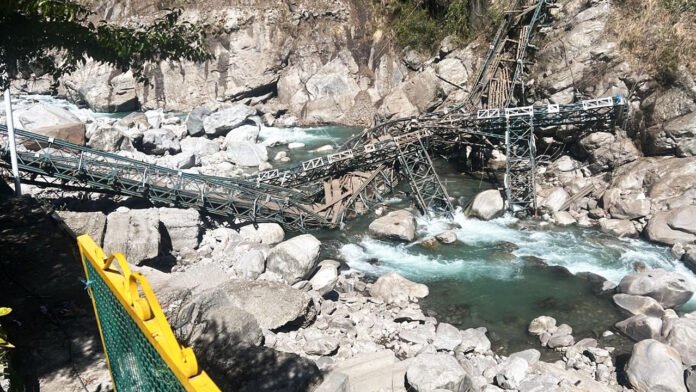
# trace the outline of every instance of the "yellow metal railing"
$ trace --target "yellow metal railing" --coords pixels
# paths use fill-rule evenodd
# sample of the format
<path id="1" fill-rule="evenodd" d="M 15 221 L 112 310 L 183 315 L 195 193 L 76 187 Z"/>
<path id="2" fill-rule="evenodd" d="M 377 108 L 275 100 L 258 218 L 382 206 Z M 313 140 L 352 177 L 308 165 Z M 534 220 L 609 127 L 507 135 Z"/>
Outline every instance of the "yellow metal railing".
<path id="1" fill-rule="evenodd" d="M 86 275 L 88 288 L 92 301 L 108 365 L 117 391 L 175 391 L 216 392 L 220 390 L 206 373 L 200 369 L 192 349 L 179 344 L 149 284 L 143 275 L 131 271 L 124 256 L 119 253 L 106 257 L 102 249 L 87 235 L 76 237 Z"/>

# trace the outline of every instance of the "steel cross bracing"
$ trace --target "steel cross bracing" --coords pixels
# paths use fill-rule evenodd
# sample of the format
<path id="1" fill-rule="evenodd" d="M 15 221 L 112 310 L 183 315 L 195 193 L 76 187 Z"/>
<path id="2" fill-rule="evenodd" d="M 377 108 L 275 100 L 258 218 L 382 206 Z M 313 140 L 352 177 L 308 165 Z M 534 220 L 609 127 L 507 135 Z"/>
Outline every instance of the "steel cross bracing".
<path id="1" fill-rule="evenodd" d="M 214 215 L 251 222 L 277 222 L 292 230 L 303 230 L 318 227 L 335 227 L 347 216 L 360 213 L 382 201 L 383 196 L 391 191 L 396 183 L 395 165 L 402 156 L 408 161 L 420 155 L 419 163 L 425 163 L 424 146 L 435 152 L 446 147 L 445 140 L 454 143 L 469 143 L 484 135 L 499 145 L 504 143 L 505 135 L 527 130 L 527 125 L 508 115 L 516 109 L 503 109 L 430 115 L 406 121 L 393 122 L 390 129 L 376 141 L 353 150 L 325 156 L 283 170 L 262 172 L 254 177 L 243 179 L 212 177 L 169 169 L 21 130 L 17 130 L 18 160 L 21 175 L 27 180 L 67 187 L 78 186 L 97 191 L 106 191 L 143 198 L 159 203 L 200 209 Z M 529 116 L 535 128 L 543 127 L 584 125 L 595 130 L 611 128 L 624 112 L 626 105 L 621 97 L 581 101 L 577 104 L 533 106 Z M 5 166 L 9 158 L 6 127 L 0 126 L 1 153 Z M 432 192 L 433 200 L 447 200 L 445 190 Z M 323 183 L 325 188 L 319 193 L 315 189 Z"/>
<path id="2" fill-rule="evenodd" d="M 57 186 L 78 184 L 93 190 L 106 191 L 147 199 L 153 202 L 200 209 L 212 214 L 247 222 L 277 222 L 291 229 L 302 230 L 314 227 L 333 226 L 324 216 L 315 212 L 311 203 L 297 198 L 297 193 L 292 190 L 279 191 L 276 187 L 250 183 L 243 181 L 198 175 L 170 169 L 122 157 L 116 154 L 101 151 L 21 130 L 16 130 L 19 171 L 25 180 Z M 6 126 L 0 126 L 1 155 L 5 164 L 9 158 Z"/>
<path id="3" fill-rule="evenodd" d="M 432 162 L 425 146 L 423 138 L 418 137 L 416 142 L 412 144 L 414 152 L 410 153 L 406 148 L 401 149 L 401 143 L 397 141 L 396 145 L 399 152 L 399 160 L 402 166 L 402 170 L 405 174 L 414 193 L 419 208 L 424 215 L 431 216 L 433 212 L 441 212 L 446 216 L 451 217 L 454 210 L 446 190 L 434 169 Z"/>
<path id="4" fill-rule="evenodd" d="M 463 111 L 432 113 L 416 118 L 410 118 L 386 123 L 365 131 L 362 135 L 369 135 L 369 143 L 355 143 L 353 148 L 343 150 L 337 153 L 319 157 L 286 167 L 261 172 L 245 179 L 252 183 L 291 187 L 314 183 L 322 179 L 333 177 L 356 170 L 367 170 L 385 162 L 394 161 L 400 157 L 395 142 L 399 142 L 403 148 L 419 140 L 434 139 L 426 143 L 432 151 L 439 152 L 453 144 L 467 144 L 474 143 L 484 136 L 496 146 L 505 146 L 505 134 L 510 128 L 514 130 L 525 126 L 517 123 L 508 124 L 508 113 L 516 113 L 517 108 L 502 108 L 498 109 L 486 109 L 470 112 Z M 620 121 L 627 107 L 623 97 L 607 97 L 563 105 L 554 104 L 530 106 L 533 123 L 537 129 L 553 127 L 570 126 L 578 127 L 578 134 L 585 129 L 612 129 L 616 123 Z M 406 153 L 416 153 L 416 148 L 406 150 Z"/>
<path id="5" fill-rule="evenodd" d="M 523 212 L 536 211 L 535 165 L 536 145 L 534 139 L 534 119 L 532 107 L 524 107 L 506 110 L 507 130 L 505 135 L 506 153 L 506 162 L 505 185 L 508 206 L 510 210 Z"/>

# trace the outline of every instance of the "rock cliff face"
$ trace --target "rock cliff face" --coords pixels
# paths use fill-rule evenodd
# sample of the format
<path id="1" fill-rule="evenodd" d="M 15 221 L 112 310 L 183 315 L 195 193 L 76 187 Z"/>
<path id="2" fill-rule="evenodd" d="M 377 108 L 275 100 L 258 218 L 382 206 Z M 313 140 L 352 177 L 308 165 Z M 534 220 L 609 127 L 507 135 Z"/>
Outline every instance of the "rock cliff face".
<path id="1" fill-rule="evenodd" d="M 184 3 L 183 19 L 205 24 L 208 32 L 208 46 L 215 58 L 203 64 L 173 61 L 166 61 L 146 67 L 150 85 L 136 83 L 130 74 L 122 74 L 102 65 L 90 63 L 62 81 L 62 89 L 71 100 L 87 105 L 94 110 L 108 112 L 160 108 L 172 111 L 187 111 L 202 105 L 214 108 L 225 102 L 242 101 L 253 106 L 258 104 L 263 114 L 294 116 L 302 124 L 338 123 L 350 125 L 371 125 L 376 112 L 389 116 L 394 114 L 413 115 L 435 106 L 444 93 L 433 70 L 421 73 L 408 70 L 400 60 L 379 24 L 378 6 L 367 0 L 282 0 L 229 1 L 216 0 Z M 100 17 L 114 22 L 133 24 L 146 23 L 166 6 L 181 5 L 152 0 L 110 0 L 90 2 Z M 17 86 L 26 91 L 44 91 L 46 83 L 24 82 Z M 471 65 L 464 66 L 457 60 L 447 65 L 448 69 L 467 70 Z M 414 75 L 407 84 L 409 73 Z"/>
<path id="2" fill-rule="evenodd" d="M 604 231 L 623 236 L 643 235 L 648 240 L 669 245 L 691 245 L 695 239 L 693 231 L 693 207 L 696 203 L 696 181 L 694 175 L 694 147 L 696 143 L 696 85 L 693 71 L 683 65 L 675 69 L 674 79 L 669 83 L 659 83 L 633 55 L 620 46 L 621 37 L 617 22 L 618 5 L 611 2 L 571 0 L 552 10 L 555 20 L 553 28 L 545 29 L 534 67 L 528 79 L 529 93 L 537 102 L 568 103 L 587 97 L 623 95 L 630 104 L 630 111 L 626 122 L 618 125 L 614 133 L 602 132 L 585 135 L 566 129 L 545 130 L 540 145 L 562 147 L 565 155 L 548 166 L 537 183 L 541 185 L 538 191 L 542 206 L 558 188 L 568 191 L 569 201 L 565 206 L 574 220 L 585 227 L 598 222 Z M 690 221 L 690 228 L 681 225 L 681 221 Z M 675 256 L 681 257 L 683 250 Z"/>

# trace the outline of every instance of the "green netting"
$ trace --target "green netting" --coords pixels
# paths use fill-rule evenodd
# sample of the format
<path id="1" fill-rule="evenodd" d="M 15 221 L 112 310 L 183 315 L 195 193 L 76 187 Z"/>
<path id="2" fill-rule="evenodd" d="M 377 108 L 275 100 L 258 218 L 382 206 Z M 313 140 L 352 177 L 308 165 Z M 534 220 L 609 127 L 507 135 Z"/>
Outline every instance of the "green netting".
<path id="1" fill-rule="evenodd" d="M 121 304 L 88 260 L 85 260 L 87 273 L 98 317 L 114 383 L 117 392 L 153 392 L 186 391 L 182 385 Z"/>

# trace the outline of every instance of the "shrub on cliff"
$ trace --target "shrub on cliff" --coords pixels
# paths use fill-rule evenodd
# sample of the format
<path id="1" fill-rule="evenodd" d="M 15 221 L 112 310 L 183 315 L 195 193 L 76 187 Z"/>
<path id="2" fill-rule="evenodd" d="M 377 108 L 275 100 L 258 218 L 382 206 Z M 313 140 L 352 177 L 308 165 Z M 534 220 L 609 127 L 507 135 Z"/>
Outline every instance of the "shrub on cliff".
<path id="1" fill-rule="evenodd" d="M 182 59 L 201 62 L 211 57 L 204 44 L 205 36 L 203 27 L 180 21 L 181 9 L 168 10 L 163 16 L 157 18 L 150 24 L 142 26 L 125 26 L 108 23 L 98 19 L 90 9 L 70 0 L 3 0 L 0 4 L 0 36 L 5 37 L 0 43 L 0 90 L 6 89 L 12 79 L 24 74 L 51 75 L 54 79 L 73 71 L 89 57 L 98 62 L 109 64 L 124 72 L 131 70 L 138 81 L 147 81 L 142 69 L 146 63 L 172 59 Z"/>

